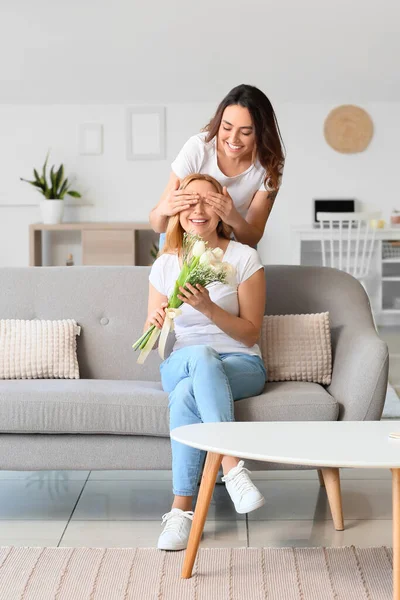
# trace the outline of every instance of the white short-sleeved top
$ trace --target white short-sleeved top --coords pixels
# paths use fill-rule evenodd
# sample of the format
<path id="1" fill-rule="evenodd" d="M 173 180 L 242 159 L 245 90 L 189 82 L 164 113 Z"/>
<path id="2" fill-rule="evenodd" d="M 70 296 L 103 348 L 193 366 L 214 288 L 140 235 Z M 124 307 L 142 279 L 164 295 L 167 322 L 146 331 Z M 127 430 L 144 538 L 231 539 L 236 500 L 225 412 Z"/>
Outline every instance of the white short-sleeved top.
<path id="1" fill-rule="evenodd" d="M 241 353 L 262 356 L 258 345 L 248 347 L 244 344 L 231 338 L 204 315 L 189 305 L 183 304 L 181 308 L 182 314 L 175 319 L 175 327 L 176 341 L 172 351 L 192 345 L 209 345 L 219 353 Z M 225 284 L 215 283 L 207 286 L 212 301 L 225 310 L 235 316 L 239 316 L 238 286 L 249 278 L 263 266 L 256 250 L 246 245 L 231 240 L 225 252 L 223 260 L 228 262 L 236 268 L 236 283 L 234 287 Z M 168 297 L 172 294 L 175 283 L 181 270 L 177 254 L 162 254 L 153 264 L 149 278 L 151 284 L 162 294 Z"/>
<path id="2" fill-rule="evenodd" d="M 215 178 L 222 186 L 226 186 L 236 208 L 244 219 L 254 196 L 257 191 L 271 191 L 271 188 L 265 186 L 266 172 L 257 159 L 245 172 L 233 177 L 226 177 L 219 168 L 217 160 L 216 143 L 216 136 L 208 144 L 205 139 L 208 134 L 205 132 L 192 136 L 184 145 L 171 166 L 174 172 L 180 180 L 193 173 L 198 173 L 207 174 Z"/>

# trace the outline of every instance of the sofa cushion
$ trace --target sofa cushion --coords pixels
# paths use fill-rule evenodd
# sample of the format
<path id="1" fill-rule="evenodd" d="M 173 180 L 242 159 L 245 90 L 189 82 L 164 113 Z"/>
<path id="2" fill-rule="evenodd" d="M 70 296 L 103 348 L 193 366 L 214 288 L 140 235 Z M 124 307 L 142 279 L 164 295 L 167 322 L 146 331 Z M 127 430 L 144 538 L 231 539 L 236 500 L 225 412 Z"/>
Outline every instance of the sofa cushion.
<path id="1" fill-rule="evenodd" d="M 162 390 L 160 382 L 83 379 L 79 380 L 16 380 L 0 381 L 0 433 L 74 433 L 91 434 L 100 433 L 163 436 L 169 436 L 168 395 Z M 259 396 L 241 400 L 235 403 L 235 413 L 237 420 L 247 421 L 296 420 L 337 420 L 338 405 L 326 390 L 317 384 L 297 382 L 266 383 L 265 391 Z"/>
<path id="2" fill-rule="evenodd" d="M 272 315 L 264 316 L 260 340 L 260 344 L 263 358 L 268 374 L 269 382 L 284 381 L 298 381 L 318 383 L 326 385 L 331 384 L 332 368 L 331 337 L 328 311 L 323 313 L 313 314 Z"/>
<path id="3" fill-rule="evenodd" d="M 63 379 L 79 379 L 79 369 L 77 357 L 77 349 L 76 336 L 80 335 L 80 329 L 75 320 L 71 319 L 48 320 L 44 319 L 0 319 L 0 379 L 46 379 L 50 378 Z"/>
<path id="4" fill-rule="evenodd" d="M 77 433 L 103 433 L 165 435 L 168 430 L 168 397 L 159 383 L 143 381 L 81 379 L 76 381 L 62 380 L 18 380 L 0 381 L 0 432 Z"/>
<path id="5" fill-rule="evenodd" d="M 239 421 L 333 421 L 338 419 L 339 413 L 339 406 L 335 399 L 323 387 L 318 384 L 306 382 L 275 382 L 266 384 L 264 392 L 260 395 L 241 400 L 235 402 L 235 418 Z"/>

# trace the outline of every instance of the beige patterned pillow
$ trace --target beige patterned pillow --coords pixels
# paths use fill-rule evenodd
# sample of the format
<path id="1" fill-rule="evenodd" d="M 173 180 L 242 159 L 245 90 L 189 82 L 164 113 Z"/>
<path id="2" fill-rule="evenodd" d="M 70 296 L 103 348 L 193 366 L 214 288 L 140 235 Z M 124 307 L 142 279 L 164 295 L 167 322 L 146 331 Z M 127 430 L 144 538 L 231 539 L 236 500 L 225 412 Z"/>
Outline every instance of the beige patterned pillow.
<path id="1" fill-rule="evenodd" d="M 260 342 L 263 359 L 268 373 L 268 381 L 302 381 L 313 382 L 327 385 L 331 383 L 332 363 L 331 342 L 329 320 L 329 312 L 315 314 L 284 315 L 274 316 L 264 316 Z"/>
<path id="2" fill-rule="evenodd" d="M 35 320 L 1 319 L 0 324 L 0 379 L 39 379 L 46 378 L 79 379 L 79 369 L 76 351 L 76 336 L 80 334 L 80 329 L 75 320 L 70 319 L 62 320 Z"/>

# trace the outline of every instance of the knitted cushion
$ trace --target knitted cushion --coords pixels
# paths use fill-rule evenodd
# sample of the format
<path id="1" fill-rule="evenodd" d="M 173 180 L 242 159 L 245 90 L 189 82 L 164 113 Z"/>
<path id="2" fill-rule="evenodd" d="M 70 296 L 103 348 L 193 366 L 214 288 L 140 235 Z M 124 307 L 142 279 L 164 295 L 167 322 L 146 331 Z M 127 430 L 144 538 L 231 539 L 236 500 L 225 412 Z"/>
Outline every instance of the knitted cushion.
<path id="1" fill-rule="evenodd" d="M 318 383 L 327 385 L 331 383 L 332 359 L 329 320 L 329 312 L 312 314 L 264 316 L 260 344 L 263 358 L 268 374 L 268 381 L 304 381 Z"/>
<path id="2" fill-rule="evenodd" d="M 0 379 L 79 379 L 79 369 L 76 351 L 76 335 L 80 335 L 80 329 L 75 320 L 70 319 L 62 320 L 35 320 L 1 319 L 0 324 Z"/>

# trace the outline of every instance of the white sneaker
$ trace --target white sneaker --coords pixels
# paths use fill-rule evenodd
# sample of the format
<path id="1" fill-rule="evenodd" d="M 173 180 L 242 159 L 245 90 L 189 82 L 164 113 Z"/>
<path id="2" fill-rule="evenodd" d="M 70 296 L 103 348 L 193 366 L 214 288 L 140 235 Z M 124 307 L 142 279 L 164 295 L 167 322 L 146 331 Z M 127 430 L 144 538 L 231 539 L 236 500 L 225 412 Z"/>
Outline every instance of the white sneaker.
<path id="1" fill-rule="evenodd" d="M 265 504 L 265 499 L 249 477 L 250 471 L 244 467 L 244 461 L 240 461 L 237 466 L 231 469 L 221 480 L 225 482 L 226 488 L 234 504 L 236 511 L 241 514 L 252 512 Z"/>
<path id="2" fill-rule="evenodd" d="M 162 523 L 166 523 L 163 531 L 159 537 L 157 548 L 163 550 L 181 550 L 186 548 L 187 546 L 189 536 L 194 513 L 191 511 L 183 511 L 177 508 L 172 508 L 170 512 L 163 515 L 162 518 Z"/>

